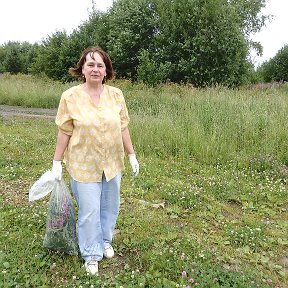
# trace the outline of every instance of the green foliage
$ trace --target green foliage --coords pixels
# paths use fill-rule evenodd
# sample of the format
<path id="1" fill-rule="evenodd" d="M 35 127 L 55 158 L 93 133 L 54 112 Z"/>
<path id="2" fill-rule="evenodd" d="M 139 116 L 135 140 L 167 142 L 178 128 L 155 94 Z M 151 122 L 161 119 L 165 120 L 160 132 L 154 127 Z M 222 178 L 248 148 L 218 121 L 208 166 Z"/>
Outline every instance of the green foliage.
<path id="1" fill-rule="evenodd" d="M 62 80 L 68 72 L 67 66 L 68 67 L 67 63 L 69 63 L 69 58 L 65 57 L 66 55 L 62 52 L 66 51 L 64 49 L 68 41 L 68 37 L 65 31 L 62 32 L 58 31 L 47 38 L 43 43 L 38 51 L 37 56 L 35 61 L 32 65 L 30 71 L 33 74 L 44 74 L 50 78 L 54 80 Z"/>
<path id="2" fill-rule="evenodd" d="M 105 45 L 107 41 L 102 39 L 105 39 L 106 31 L 105 33 L 106 23 L 105 25 L 106 14 L 97 11 L 89 17 L 89 21 L 85 22 L 72 32 L 63 45 L 61 49 L 61 60 L 63 68 L 62 77 L 60 80 L 63 82 L 72 81 L 76 79 L 67 72 L 70 67 L 75 67 L 80 57 L 80 54 L 88 47 L 99 46 L 106 50 L 106 46 Z M 57 63 L 55 63 L 55 69 L 57 69 Z"/>
<path id="3" fill-rule="evenodd" d="M 0 47 L 0 72 L 9 72 L 13 74 L 22 73 L 27 74 L 30 66 L 36 56 L 37 48 L 38 50 L 38 45 L 36 44 L 33 45 L 27 42 L 21 42 L 23 43 L 15 42 L 8 42 Z"/>
<path id="4" fill-rule="evenodd" d="M 105 26 L 104 22 L 105 20 L 105 13 L 95 11 L 95 13 L 90 16 L 89 20 L 83 23 L 68 36 L 65 31 L 62 32 L 58 31 L 47 38 L 42 44 L 36 59 L 29 71 L 34 74 L 44 74 L 50 78 L 55 80 L 59 80 L 63 82 L 67 82 L 75 80 L 69 73 L 68 68 L 75 67 L 82 51 L 88 47 L 95 46 L 101 46 L 106 41 L 102 41 L 102 35 L 105 35 L 103 30 Z"/>
<path id="5" fill-rule="evenodd" d="M 288 81 L 288 44 L 287 44 L 279 50 L 274 58 L 275 64 L 277 68 L 274 72 L 274 79 L 277 81 Z"/>
<path id="6" fill-rule="evenodd" d="M 252 32 L 253 33 L 259 32 L 265 23 L 269 18 L 269 16 L 261 14 L 260 13 L 262 9 L 266 6 L 266 0 L 252 0 L 254 1 L 246 0 L 229 0 L 230 3 L 237 12 L 237 18 L 235 19 L 239 24 L 241 28 L 245 35 L 249 36 Z"/>
<path id="7" fill-rule="evenodd" d="M 74 32 L 71 36 L 72 36 L 73 40 L 72 42 L 78 42 L 80 46 L 79 49 L 82 47 L 84 48 L 82 50 L 78 50 L 78 54 L 88 47 L 95 46 L 99 46 L 106 51 L 108 49 L 107 45 L 108 39 L 109 23 L 107 18 L 109 14 L 97 11 L 94 11 L 89 17 L 89 19 L 84 23 L 76 30 Z"/>
<path id="8" fill-rule="evenodd" d="M 3 64 L 3 60 L 5 59 L 6 51 L 4 47 L 2 46 L 0 46 L 0 73 L 4 73 L 5 72 L 5 68 Z"/>
<path id="9" fill-rule="evenodd" d="M 259 69 L 259 67 L 257 70 L 253 70 L 255 69 L 251 67 L 250 71 L 248 75 L 247 82 L 246 84 L 253 84 L 251 85 L 258 83 L 262 83 L 264 82 L 263 75 Z"/>
<path id="10" fill-rule="evenodd" d="M 168 79 L 178 83 L 182 81 L 191 83 L 196 86 L 208 86 L 222 83 L 221 84 L 229 86 L 242 84 L 246 76 L 248 67 L 246 62 L 247 52 L 247 44 L 238 24 L 235 20 L 237 16 L 234 9 L 224 1 L 220 0 L 214 1 L 193 0 L 187 1 L 178 0 L 172 2 L 168 7 L 166 1 L 157 1 L 157 12 L 159 16 L 158 27 L 159 33 L 155 35 L 157 49 L 154 54 L 155 60 L 165 63 L 170 63 Z"/>
<path id="11" fill-rule="evenodd" d="M 5 60 L 3 62 L 3 66 L 4 66 L 6 71 L 10 71 L 12 74 L 16 74 L 22 71 L 23 69 L 23 64 L 21 60 L 20 52 L 17 48 L 16 46 L 15 46 L 10 47 L 10 48 L 6 54 Z"/>
<path id="12" fill-rule="evenodd" d="M 172 63 L 161 63 L 157 62 L 148 50 L 141 50 L 139 56 L 139 64 L 137 67 L 137 79 L 138 81 L 142 81 L 148 84 L 153 86 L 154 85 L 163 82 L 168 79 L 169 72 L 171 64 Z"/>
<path id="13" fill-rule="evenodd" d="M 282 81 L 288 81 L 288 45 L 285 45 L 285 46 L 281 48 L 273 58 L 268 61 L 264 62 L 258 69 L 259 72 L 262 76 L 265 82 Z"/>
<path id="14" fill-rule="evenodd" d="M 160 82 L 170 81 L 175 82 L 189 82 L 196 86 L 208 86 L 220 83 L 229 86 L 238 85 L 246 81 L 249 69 L 249 65 L 247 61 L 248 45 L 241 29 L 244 25 L 239 19 L 238 10 L 225 0 L 209 1 L 192 0 L 188 1 L 176 0 L 167 5 L 167 1 L 157 0 L 140 0 L 136 1 L 122 0 L 115 2 L 109 13 L 107 20 L 109 28 L 107 47 L 113 61 L 118 76 L 135 79 L 154 85 Z"/>
<path id="15" fill-rule="evenodd" d="M 106 46 L 113 62 L 113 65 L 117 73 L 118 77 L 123 77 L 133 79 L 135 79 L 139 62 L 139 57 L 140 50 L 147 49 L 153 44 L 153 37 L 155 26 L 154 22 L 156 19 L 154 18 L 153 1 L 149 0 L 119 0 L 114 2 L 108 16 L 108 20 L 107 41 Z"/>

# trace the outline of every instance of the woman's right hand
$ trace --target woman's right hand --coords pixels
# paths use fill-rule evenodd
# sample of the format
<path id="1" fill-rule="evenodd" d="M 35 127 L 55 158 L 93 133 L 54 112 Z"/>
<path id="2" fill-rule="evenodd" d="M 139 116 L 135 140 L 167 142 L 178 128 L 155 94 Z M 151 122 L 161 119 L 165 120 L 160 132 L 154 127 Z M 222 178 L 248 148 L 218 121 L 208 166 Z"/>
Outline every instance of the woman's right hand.
<path id="1" fill-rule="evenodd" d="M 128 155 L 130 164 L 133 172 L 132 175 L 132 176 L 136 177 L 138 175 L 139 171 L 139 164 L 136 158 L 136 155 L 134 154 L 130 154 Z"/>
<path id="2" fill-rule="evenodd" d="M 61 160 L 53 160 L 52 172 L 55 178 L 55 180 L 61 180 L 62 178 L 62 165 Z"/>

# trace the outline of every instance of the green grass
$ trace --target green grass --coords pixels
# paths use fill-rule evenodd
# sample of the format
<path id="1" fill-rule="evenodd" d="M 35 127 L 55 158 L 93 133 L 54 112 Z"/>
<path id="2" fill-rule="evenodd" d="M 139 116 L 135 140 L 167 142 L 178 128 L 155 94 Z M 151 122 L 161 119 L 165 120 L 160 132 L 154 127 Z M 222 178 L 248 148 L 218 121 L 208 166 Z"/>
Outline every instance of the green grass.
<path id="1" fill-rule="evenodd" d="M 221 88 L 198 90 L 186 86 L 168 85 L 151 88 L 122 81 L 115 83 L 124 90 L 131 117 L 131 132 L 140 163 L 140 175 L 132 179 L 128 162 L 123 177 L 120 215 L 117 224 L 120 234 L 115 237 L 114 244 L 116 252 L 116 258 L 100 261 L 100 277 L 87 276 L 80 256 L 72 256 L 45 250 L 42 245 L 45 232 L 49 196 L 33 203 L 28 203 L 28 192 L 30 187 L 44 171 L 50 169 L 57 131 L 53 119 L 10 117 L 0 118 L 0 214 L 0 284 L 4 287 L 185 287 L 287 287 L 288 275 L 287 258 L 288 244 L 287 235 L 288 225 L 287 178 L 287 92 L 283 90 L 259 91 L 234 91 Z M 44 84 L 35 80 L 35 88 Z M 57 88 L 52 94 L 59 98 Z M 68 184 L 68 176 L 65 172 L 64 176 Z"/>
<path id="2" fill-rule="evenodd" d="M 71 84 L 62 84 L 59 82 L 53 81 L 48 78 L 41 78 L 30 75 L 12 75 L 4 73 L 5 74 L 1 74 L 0 89 L 0 105 L 3 104 L 15 106 L 33 107 L 50 108 L 57 107 L 63 89 L 67 88 L 71 86 Z"/>

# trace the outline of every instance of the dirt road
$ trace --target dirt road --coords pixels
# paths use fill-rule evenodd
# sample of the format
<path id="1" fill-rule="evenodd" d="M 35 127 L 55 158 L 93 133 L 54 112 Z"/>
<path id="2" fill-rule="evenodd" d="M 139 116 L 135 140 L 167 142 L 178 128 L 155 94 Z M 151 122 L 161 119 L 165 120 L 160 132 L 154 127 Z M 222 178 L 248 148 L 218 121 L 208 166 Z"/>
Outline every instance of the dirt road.
<path id="1" fill-rule="evenodd" d="M 55 118 L 57 110 L 58 109 L 53 109 L 33 108 L 28 108 L 17 106 L 0 105 L 0 116 L 4 117 L 19 116 L 26 117 L 45 118 Z"/>

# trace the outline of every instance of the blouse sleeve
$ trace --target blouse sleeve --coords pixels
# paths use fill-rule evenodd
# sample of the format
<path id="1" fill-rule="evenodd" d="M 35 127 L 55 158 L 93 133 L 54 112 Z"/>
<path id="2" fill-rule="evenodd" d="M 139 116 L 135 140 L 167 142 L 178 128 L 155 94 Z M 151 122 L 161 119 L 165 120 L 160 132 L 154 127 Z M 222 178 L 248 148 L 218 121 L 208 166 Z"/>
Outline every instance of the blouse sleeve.
<path id="1" fill-rule="evenodd" d="M 59 105 L 57 113 L 55 122 L 58 127 L 60 131 L 69 136 L 71 136 L 73 131 L 73 121 L 69 112 L 69 110 L 67 106 L 67 99 L 62 95 Z"/>
<path id="2" fill-rule="evenodd" d="M 120 94 L 121 108 L 120 112 L 121 126 L 121 130 L 124 130 L 128 125 L 130 121 L 130 116 L 129 118 L 128 112 L 125 101 L 122 91 Z"/>

